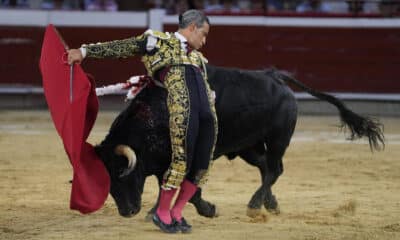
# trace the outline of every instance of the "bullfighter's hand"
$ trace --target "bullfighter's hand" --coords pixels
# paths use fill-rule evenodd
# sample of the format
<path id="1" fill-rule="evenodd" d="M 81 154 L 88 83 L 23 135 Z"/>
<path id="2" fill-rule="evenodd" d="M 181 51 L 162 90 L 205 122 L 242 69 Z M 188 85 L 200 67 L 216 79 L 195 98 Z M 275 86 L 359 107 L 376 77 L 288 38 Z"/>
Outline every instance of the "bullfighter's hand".
<path id="1" fill-rule="evenodd" d="M 69 49 L 71 50 L 67 50 L 68 56 L 68 64 L 72 64 L 75 63 L 80 64 L 82 62 L 83 58 L 81 51 L 78 49 Z"/>

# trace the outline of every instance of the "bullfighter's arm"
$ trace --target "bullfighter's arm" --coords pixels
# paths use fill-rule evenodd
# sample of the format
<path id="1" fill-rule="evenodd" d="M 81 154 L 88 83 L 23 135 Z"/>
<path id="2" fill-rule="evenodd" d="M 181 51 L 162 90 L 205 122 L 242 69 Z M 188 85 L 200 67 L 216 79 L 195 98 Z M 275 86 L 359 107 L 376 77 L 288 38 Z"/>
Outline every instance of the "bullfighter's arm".
<path id="1" fill-rule="evenodd" d="M 146 53 L 147 37 L 144 35 L 139 35 L 141 36 L 133 37 L 121 40 L 116 40 L 108 42 L 99 43 L 93 44 L 84 44 L 80 49 L 83 57 L 104 58 L 108 57 L 115 58 L 123 58 L 130 57 L 136 55 L 142 55 Z"/>

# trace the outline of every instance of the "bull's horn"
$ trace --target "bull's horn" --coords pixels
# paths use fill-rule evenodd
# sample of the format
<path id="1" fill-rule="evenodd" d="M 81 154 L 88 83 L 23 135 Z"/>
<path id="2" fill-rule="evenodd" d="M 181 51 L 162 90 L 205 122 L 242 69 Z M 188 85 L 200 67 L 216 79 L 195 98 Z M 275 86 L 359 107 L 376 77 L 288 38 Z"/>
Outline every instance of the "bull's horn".
<path id="1" fill-rule="evenodd" d="M 117 145 L 115 148 L 115 154 L 122 156 L 125 156 L 128 160 L 128 169 L 132 170 L 135 168 L 137 160 L 135 152 L 134 153 L 133 149 L 126 145 Z"/>

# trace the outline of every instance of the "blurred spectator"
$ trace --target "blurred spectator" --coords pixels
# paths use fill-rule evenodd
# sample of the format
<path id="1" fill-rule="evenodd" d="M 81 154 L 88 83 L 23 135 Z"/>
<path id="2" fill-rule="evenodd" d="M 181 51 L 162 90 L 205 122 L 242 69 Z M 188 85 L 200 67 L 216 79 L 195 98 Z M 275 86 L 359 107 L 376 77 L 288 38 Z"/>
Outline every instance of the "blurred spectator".
<path id="1" fill-rule="evenodd" d="M 83 8 L 83 0 L 30 0 L 30 7 L 33 8 L 38 8 L 35 6 L 38 6 L 43 9 L 50 10 L 55 9 L 74 10 L 82 10 Z"/>
<path id="2" fill-rule="evenodd" d="M 214 0 L 210 0 L 208 1 L 204 1 L 204 11 L 208 13 L 250 13 L 263 14 L 265 9 L 265 0 L 220 0 L 222 1 Z"/>
<path id="3" fill-rule="evenodd" d="M 29 4 L 29 8 L 34 9 L 40 9 L 38 8 L 49 10 L 55 9 L 76 10 L 82 10 L 83 8 L 83 1 L 81 0 L 28 0 Z"/>
<path id="4" fill-rule="evenodd" d="M 240 10 L 237 3 L 237 0 L 222 0 L 223 10 L 225 12 L 238 13 Z"/>
<path id="5" fill-rule="evenodd" d="M 41 3 L 41 8 L 44 9 L 56 9 L 57 4 L 54 1 L 50 0 L 43 0 Z"/>
<path id="6" fill-rule="evenodd" d="M 223 6 L 220 2 L 219 0 L 210 0 L 205 2 L 204 11 L 207 12 L 216 12 L 221 11 L 223 10 Z"/>
<path id="7" fill-rule="evenodd" d="M 41 6 L 42 0 L 29 0 L 28 3 L 28 7 L 32 9 L 37 9 L 41 8 Z"/>
<path id="8" fill-rule="evenodd" d="M 273 12 L 278 11 L 295 11 L 298 4 L 302 2 L 302 0 L 265 0 L 265 6 L 268 12 L 269 11 Z"/>
<path id="9" fill-rule="evenodd" d="M 28 0 L 1 0 L 1 6 L 4 7 L 12 7 L 21 8 L 25 8 L 29 7 Z"/>
<path id="10" fill-rule="evenodd" d="M 151 8 L 158 8 L 158 9 L 163 7 L 163 2 L 166 2 L 163 0 L 148 0 L 146 1 L 150 9 Z M 126 0 L 129 1 L 131 0 Z"/>
<path id="11" fill-rule="evenodd" d="M 348 6 L 346 2 L 345 1 L 319 0 L 307 0 L 305 1 L 304 1 L 296 7 L 296 11 L 299 12 L 322 12 L 329 13 L 327 12 L 336 13 L 344 13 L 348 12 Z"/>
<path id="12" fill-rule="evenodd" d="M 379 11 L 379 4 L 377 1 L 359 0 L 349 0 L 347 1 L 348 7 L 349 12 L 357 14 L 360 13 L 378 13 Z"/>
<path id="13" fill-rule="evenodd" d="M 23 8 L 52 10 L 52 9 L 75 10 L 102 11 L 146 11 L 152 8 L 162 8 L 166 9 L 167 14 L 178 14 L 190 9 L 196 9 L 203 10 L 208 13 L 245 13 L 262 14 L 266 11 L 271 12 L 287 11 L 308 12 L 337 13 L 352 13 L 356 14 L 361 13 L 380 13 L 385 16 L 390 16 L 399 15 L 400 11 L 400 0 L 145 0 L 141 1 L 129 0 L 0 0 L 0 7 L 11 8 Z"/>
<path id="14" fill-rule="evenodd" d="M 297 12 L 332 12 L 332 8 L 330 8 L 330 5 L 320 0 L 307 0 L 297 6 L 296 9 Z"/>
<path id="15" fill-rule="evenodd" d="M 380 12 L 379 7 L 379 1 L 367 1 L 369 2 L 365 2 L 364 5 L 363 12 L 366 13 L 378 13 Z"/>
<path id="16" fill-rule="evenodd" d="M 251 3 L 251 10 L 256 13 L 264 13 L 265 9 L 266 9 L 265 0 L 252 0 Z"/>
<path id="17" fill-rule="evenodd" d="M 347 13 L 348 11 L 348 5 L 345 1 L 341 0 L 342 1 L 334 0 L 336 1 L 328 0 L 323 0 L 323 4 L 324 4 L 326 9 L 329 9 L 329 12 L 336 13 Z"/>
<path id="18" fill-rule="evenodd" d="M 346 1 L 348 5 L 348 10 L 350 13 L 354 13 L 357 14 L 363 12 L 364 4 L 365 1 L 363 0 L 346 0 Z"/>
<path id="19" fill-rule="evenodd" d="M 166 13 L 169 14 L 180 14 L 184 12 L 189 9 L 189 4 L 187 0 L 165 0 L 164 3 L 163 7 L 166 9 Z"/>
<path id="20" fill-rule="evenodd" d="M 188 10 L 189 10 L 189 5 L 187 0 L 177 0 L 175 6 L 175 12 L 176 14 L 180 14 Z"/>
<path id="21" fill-rule="evenodd" d="M 204 0 L 188 0 L 188 8 L 191 9 L 203 10 L 204 8 L 204 4 L 205 6 Z"/>
<path id="22" fill-rule="evenodd" d="M 392 17 L 396 15 L 400 14 L 400 3 L 399 1 L 387 0 L 381 0 L 379 7 L 381 14 L 386 17 Z"/>
<path id="23" fill-rule="evenodd" d="M 162 7 L 165 9 L 167 14 L 176 14 L 175 5 L 175 0 L 165 0 Z"/>
<path id="24" fill-rule="evenodd" d="M 283 10 L 284 8 L 283 1 L 279 0 L 266 0 L 266 5 L 267 11 L 273 11 L 271 12 Z"/>
<path id="25" fill-rule="evenodd" d="M 251 4 L 249 0 L 239 0 L 237 1 L 237 5 L 238 7 L 240 12 L 249 12 L 251 9 Z"/>
<path id="26" fill-rule="evenodd" d="M 90 11 L 99 11 L 103 10 L 108 11 L 116 11 L 118 10 L 118 6 L 116 2 L 113 0 L 85 0 L 84 3 L 84 9 Z"/>
<path id="27" fill-rule="evenodd" d="M 116 2 L 118 6 L 118 10 L 121 11 L 145 11 L 150 9 L 151 8 L 160 8 L 161 6 L 161 1 L 148 1 L 150 0 L 145 1 L 141 1 L 123 0 L 116 0 Z"/>
<path id="28" fill-rule="evenodd" d="M 67 10 L 78 10 L 83 8 L 83 2 L 80 0 L 65 0 L 63 1 L 62 2 L 62 7 L 60 8 Z"/>

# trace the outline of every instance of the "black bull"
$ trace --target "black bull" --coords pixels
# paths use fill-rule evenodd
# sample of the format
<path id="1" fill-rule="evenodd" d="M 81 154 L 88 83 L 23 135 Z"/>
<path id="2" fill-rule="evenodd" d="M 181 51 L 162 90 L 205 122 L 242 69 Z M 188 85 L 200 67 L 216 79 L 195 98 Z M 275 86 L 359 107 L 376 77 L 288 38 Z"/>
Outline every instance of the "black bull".
<path id="1" fill-rule="evenodd" d="M 350 139 L 368 137 L 371 149 L 379 149 L 384 147 L 384 138 L 381 124 L 370 119 L 362 117 L 347 109 L 341 101 L 333 96 L 316 91 L 305 86 L 285 73 L 276 70 L 250 71 L 207 66 L 210 86 L 216 93 L 216 107 L 218 118 L 219 128 L 217 145 L 214 154 L 214 160 L 224 154 L 230 159 L 239 156 L 251 165 L 258 167 L 261 174 L 261 185 L 254 194 L 248 204 L 248 215 L 256 214 L 260 210 L 262 205 L 268 210 L 279 210 L 277 200 L 272 193 L 271 188 L 283 171 L 282 159 L 294 131 L 297 119 L 297 104 L 293 94 L 286 82 L 293 84 L 316 97 L 329 102 L 338 108 L 341 118 L 342 126 L 350 130 Z M 137 214 L 141 207 L 141 197 L 146 177 L 152 175 L 156 176 L 160 185 L 164 171 L 169 167 L 171 153 L 166 102 L 167 91 L 159 87 L 148 87 L 142 91 L 114 121 L 107 136 L 100 145 L 96 146 L 96 150 L 109 171 L 111 180 L 111 187 L 110 192 L 118 207 L 119 213 L 123 216 L 131 216 Z M 201 188 L 191 200 L 200 215 L 211 217 L 216 215 L 215 206 L 201 198 Z M 133 168 L 127 168 L 127 159 L 136 160 Z M 124 152 L 124 146 L 129 146 L 133 151 Z"/>

